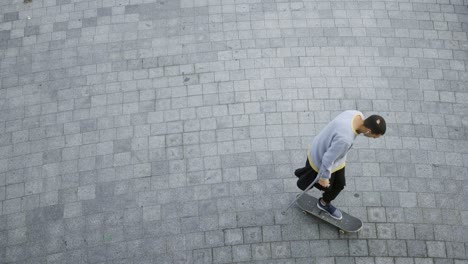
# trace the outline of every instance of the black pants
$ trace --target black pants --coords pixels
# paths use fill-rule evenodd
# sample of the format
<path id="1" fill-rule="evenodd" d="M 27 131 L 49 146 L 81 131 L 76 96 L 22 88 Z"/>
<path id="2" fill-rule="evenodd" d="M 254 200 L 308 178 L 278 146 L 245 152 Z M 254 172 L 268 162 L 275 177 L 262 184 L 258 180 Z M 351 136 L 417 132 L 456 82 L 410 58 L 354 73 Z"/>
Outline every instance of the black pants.
<path id="1" fill-rule="evenodd" d="M 321 186 L 318 182 L 314 184 L 314 187 L 320 190 L 324 191 L 322 199 L 327 203 L 328 203 L 334 200 L 344 188 L 346 184 L 345 177 L 345 168 L 343 168 L 331 174 L 330 182 L 330 186 L 327 188 Z M 294 174 L 298 177 L 297 185 L 301 190 L 305 190 L 313 181 L 317 177 L 318 173 L 311 167 L 308 159 L 307 159 L 305 167 L 297 169 Z"/>

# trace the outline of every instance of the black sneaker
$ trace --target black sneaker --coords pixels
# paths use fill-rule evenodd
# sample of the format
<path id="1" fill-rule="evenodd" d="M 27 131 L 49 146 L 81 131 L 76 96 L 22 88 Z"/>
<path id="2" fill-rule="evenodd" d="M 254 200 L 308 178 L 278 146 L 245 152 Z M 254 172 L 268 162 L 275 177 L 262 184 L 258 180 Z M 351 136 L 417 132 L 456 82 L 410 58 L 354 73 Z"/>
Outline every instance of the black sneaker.
<path id="1" fill-rule="evenodd" d="M 326 212 L 333 218 L 337 220 L 341 220 L 342 218 L 342 214 L 340 210 L 335 207 L 330 203 L 329 203 L 326 205 L 322 205 L 321 200 L 320 198 L 317 204 L 318 208 Z"/>

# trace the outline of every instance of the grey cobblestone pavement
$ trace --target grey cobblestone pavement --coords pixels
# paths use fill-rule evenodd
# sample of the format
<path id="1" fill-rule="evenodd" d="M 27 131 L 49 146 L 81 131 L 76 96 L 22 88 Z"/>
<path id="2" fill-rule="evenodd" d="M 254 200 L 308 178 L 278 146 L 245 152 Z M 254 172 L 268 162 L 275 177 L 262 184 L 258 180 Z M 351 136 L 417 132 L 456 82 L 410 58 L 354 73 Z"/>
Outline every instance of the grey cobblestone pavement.
<path id="1" fill-rule="evenodd" d="M 149 263 L 398 264 L 468 264 L 468 15 L 467 0 L 373 1 L 200 0 L 37 0 L 0 0 L 0 263 L 72 263 Z M 293 208 L 284 216 L 280 213 L 297 194 L 293 170 L 305 163 L 307 141 L 338 113 L 349 108 L 385 116 L 389 129 L 384 137 L 373 141 L 360 136 L 348 158 L 346 188 L 335 205 L 365 221 L 363 230 L 358 234 L 340 235 L 336 229 Z"/>

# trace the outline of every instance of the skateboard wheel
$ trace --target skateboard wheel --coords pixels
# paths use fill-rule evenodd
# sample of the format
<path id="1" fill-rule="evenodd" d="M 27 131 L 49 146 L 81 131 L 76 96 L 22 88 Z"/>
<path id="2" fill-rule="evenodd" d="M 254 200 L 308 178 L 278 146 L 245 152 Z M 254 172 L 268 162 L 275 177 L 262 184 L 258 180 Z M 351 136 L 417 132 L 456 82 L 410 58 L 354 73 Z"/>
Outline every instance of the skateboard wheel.
<path id="1" fill-rule="evenodd" d="M 308 213 L 306 211 L 302 211 L 304 215 L 307 215 Z"/>
<path id="2" fill-rule="evenodd" d="M 339 229 L 340 234 L 345 234 L 346 232 L 345 231 L 340 229 L 340 231 Z"/>

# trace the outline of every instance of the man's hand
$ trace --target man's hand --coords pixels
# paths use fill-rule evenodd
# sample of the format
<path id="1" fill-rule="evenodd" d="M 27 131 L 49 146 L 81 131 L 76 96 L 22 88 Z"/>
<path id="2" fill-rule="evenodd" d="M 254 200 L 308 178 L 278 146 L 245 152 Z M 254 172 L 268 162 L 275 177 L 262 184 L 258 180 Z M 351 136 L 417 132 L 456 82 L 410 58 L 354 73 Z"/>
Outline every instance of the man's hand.
<path id="1" fill-rule="evenodd" d="M 318 183 L 319 183 L 322 187 L 327 188 L 329 187 L 330 183 L 328 179 L 324 179 L 320 178 Z"/>

